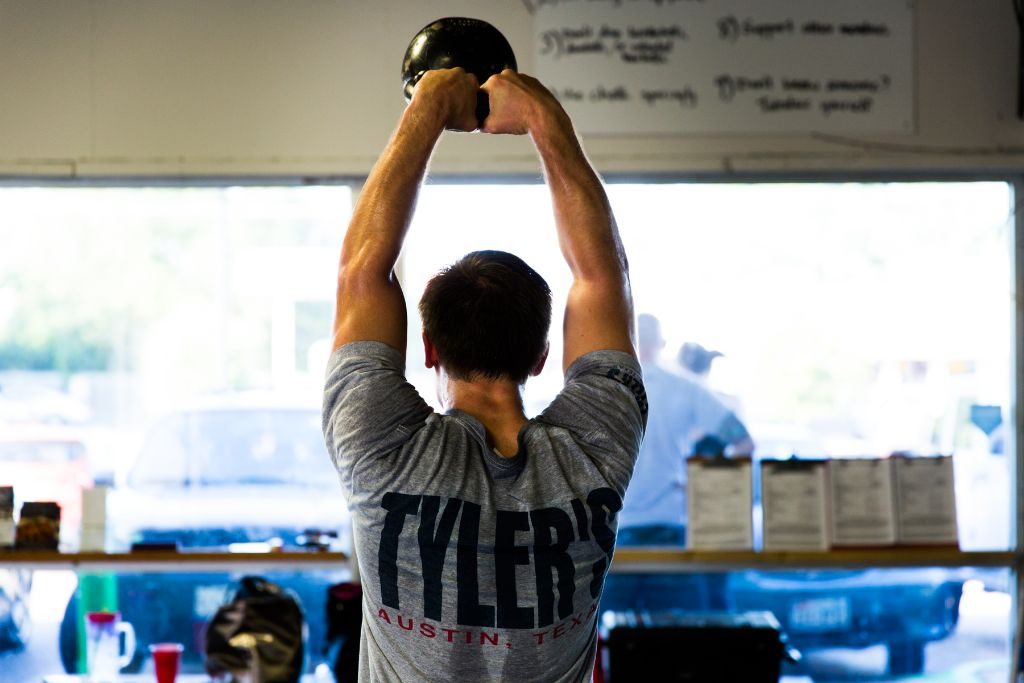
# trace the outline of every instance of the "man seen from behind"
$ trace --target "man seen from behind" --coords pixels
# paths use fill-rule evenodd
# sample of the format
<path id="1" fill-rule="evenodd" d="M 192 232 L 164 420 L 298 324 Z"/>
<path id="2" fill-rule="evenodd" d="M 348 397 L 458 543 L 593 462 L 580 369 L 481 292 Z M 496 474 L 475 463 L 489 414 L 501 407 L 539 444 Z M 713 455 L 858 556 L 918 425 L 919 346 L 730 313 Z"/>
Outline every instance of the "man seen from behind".
<path id="1" fill-rule="evenodd" d="M 597 608 L 613 552 L 618 514 L 642 439 L 647 409 L 640 368 L 633 347 L 633 309 L 625 255 L 603 187 L 582 151 L 569 118 L 553 96 L 535 79 L 509 71 L 493 76 L 482 87 L 490 99 L 490 114 L 480 127 L 483 133 L 529 135 L 537 150 L 551 195 L 560 247 L 573 277 L 564 315 L 563 389 L 541 415 L 528 419 L 523 410 L 522 385 L 545 366 L 551 294 L 542 277 L 515 255 L 492 251 L 473 252 L 437 274 L 420 298 L 426 366 L 434 370 L 444 414 L 434 413 L 405 379 L 406 309 L 394 270 L 433 148 L 444 130 L 474 131 L 477 79 L 460 69 L 427 71 L 363 189 L 342 246 L 334 336 L 324 396 L 324 431 L 354 523 L 354 538 L 364 590 L 360 681 L 538 681 L 589 682 L 595 661 Z"/>

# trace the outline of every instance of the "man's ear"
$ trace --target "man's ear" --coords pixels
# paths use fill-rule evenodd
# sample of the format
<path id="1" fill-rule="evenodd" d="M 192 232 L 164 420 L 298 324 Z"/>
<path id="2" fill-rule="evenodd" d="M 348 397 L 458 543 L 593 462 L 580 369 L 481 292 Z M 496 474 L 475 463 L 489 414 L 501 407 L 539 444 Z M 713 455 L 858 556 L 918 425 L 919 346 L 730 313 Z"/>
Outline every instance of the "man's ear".
<path id="1" fill-rule="evenodd" d="M 422 333 L 422 338 L 424 350 L 425 364 L 425 368 L 432 369 L 439 366 L 439 361 L 436 349 L 424 330 Z"/>
<path id="2" fill-rule="evenodd" d="M 544 367 L 550 351 L 550 343 L 547 342 L 539 360 L 530 374 L 532 376 L 538 376 L 542 371 Z"/>

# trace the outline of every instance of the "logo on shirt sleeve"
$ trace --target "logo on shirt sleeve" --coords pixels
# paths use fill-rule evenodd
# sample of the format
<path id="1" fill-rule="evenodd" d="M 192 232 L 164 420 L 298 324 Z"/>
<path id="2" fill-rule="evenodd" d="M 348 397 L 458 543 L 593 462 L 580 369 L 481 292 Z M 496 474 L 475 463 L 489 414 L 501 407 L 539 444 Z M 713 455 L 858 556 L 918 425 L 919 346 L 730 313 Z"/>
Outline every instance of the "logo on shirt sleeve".
<path id="1" fill-rule="evenodd" d="M 634 397 L 645 420 L 648 413 L 648 400 L 642 379 L 635 371 L 630 368 L 616 365 L 609 369 L 606 376 L 618 382 L 627 388 Z"/>

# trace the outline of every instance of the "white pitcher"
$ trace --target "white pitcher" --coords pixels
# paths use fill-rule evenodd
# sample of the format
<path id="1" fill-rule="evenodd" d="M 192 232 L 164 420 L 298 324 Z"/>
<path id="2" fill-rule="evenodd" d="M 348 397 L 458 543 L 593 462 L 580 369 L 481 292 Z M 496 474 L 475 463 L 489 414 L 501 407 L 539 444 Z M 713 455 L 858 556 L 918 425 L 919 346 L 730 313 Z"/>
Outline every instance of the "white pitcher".
<path id="1" fill-rule="evenodd" d="M 136 646 L 135 632 L 131 624 L 120 620 L 120 614 L 116 612 L 86 612 L 86 645 L 88 680 L 92 683 L 112 683 L 117 680 L 120 670 L 132 660 Z M 124 653 L 121 652 L 121 634 L 124 634 Z"/>

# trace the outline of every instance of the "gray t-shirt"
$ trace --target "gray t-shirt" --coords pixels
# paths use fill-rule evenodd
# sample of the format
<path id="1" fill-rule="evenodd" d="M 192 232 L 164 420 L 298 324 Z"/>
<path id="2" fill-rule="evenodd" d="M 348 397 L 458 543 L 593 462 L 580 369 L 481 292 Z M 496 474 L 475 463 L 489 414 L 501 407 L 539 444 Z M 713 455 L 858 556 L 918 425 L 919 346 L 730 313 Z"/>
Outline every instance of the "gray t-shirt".
<path id="1" fill-rule="evenodd" d="M 589 682 L 595 658 L 597 605 L 613 552 L 619 508 L 642 440 L 647 408 L 640 367 L 633 357 L 617 351 L 597 351 L 581 357 L 568 370 L 564 389 L 541 415 L 529 421 L 519 433 L 519 454 L 506 460 L 488 448 L 482 424 L 456 409 L 443 416 L 432 411 L 406 379 L 399 351 L 378 342 L 355 342 L 338 349 L 329 362 L 324 401 L 324 431 L 354 522 L 354 538 L 364 590 L 360 681 L 518 681 Z"/>

